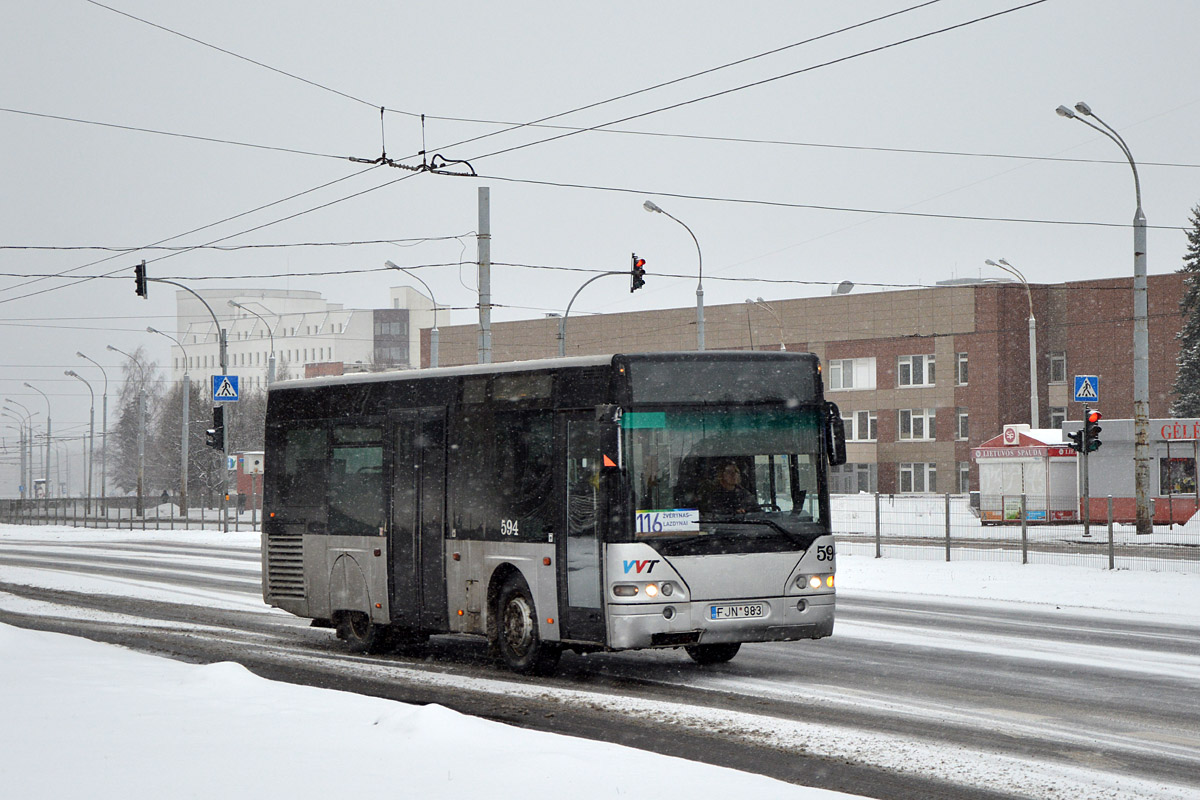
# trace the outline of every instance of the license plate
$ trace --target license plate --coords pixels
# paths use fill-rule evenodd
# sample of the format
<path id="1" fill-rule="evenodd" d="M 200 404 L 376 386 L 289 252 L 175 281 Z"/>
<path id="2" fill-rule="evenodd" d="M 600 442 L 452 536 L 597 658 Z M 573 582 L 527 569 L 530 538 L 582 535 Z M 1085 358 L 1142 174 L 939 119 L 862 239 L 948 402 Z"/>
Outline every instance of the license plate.
<path id="1" fill-rule="evenodd" d="M 736 605 L 717 605 L 710 607 L 710 620 L 762 618 L 766 616 L 767 612 L 765 604 L 759 603 Z"/>

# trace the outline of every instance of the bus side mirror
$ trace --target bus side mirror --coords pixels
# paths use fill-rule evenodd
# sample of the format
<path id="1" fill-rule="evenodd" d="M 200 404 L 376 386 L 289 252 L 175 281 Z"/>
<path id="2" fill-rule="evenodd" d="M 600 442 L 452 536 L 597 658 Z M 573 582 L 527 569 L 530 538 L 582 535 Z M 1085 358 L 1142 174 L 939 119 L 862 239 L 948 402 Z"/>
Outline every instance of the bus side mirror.
<path id="1" fill-rule="evenodd" d="M 827 424 L 826 429 L 827 433 L 828 459 L 831 466 L 838 466 L 845 464 L 847 460 L 845 429 L 844 423 L 837 405 L 832 402 L 827 402 Z"/>
<path id="2" fill-rule="evenodd" d="M 600 464 L 602 473 L 611 473 L 619 471 L 622 462 L 621 451 L 621 423 L 623 415 L 623 409 L 616 405 L 600 405 L 595 408 L 595 418 L 600 434 L 600 445 L 601 449 Z"/>

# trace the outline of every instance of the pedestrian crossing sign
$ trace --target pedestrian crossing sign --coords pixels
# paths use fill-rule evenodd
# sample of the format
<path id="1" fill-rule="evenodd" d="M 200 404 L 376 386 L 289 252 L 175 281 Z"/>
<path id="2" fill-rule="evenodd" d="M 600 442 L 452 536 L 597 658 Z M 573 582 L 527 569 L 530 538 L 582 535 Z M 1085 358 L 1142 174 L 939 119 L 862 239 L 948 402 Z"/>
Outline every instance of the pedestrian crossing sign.
<path id="1" fill-rule="evenodd" d="M 239 377 L 235 375 L 214 375 L 212 378 L 212 394 L 214 402 L 236 402 L 239 398 Z"/>
<path id="2" fill-rule="evenodd" d="M 1074 402 L 1079 402 L 1083 403 L 1099 401 L 1098 388 L 1098 376 L 1090 375 L 1078 375 L 1074 377 Z"/>

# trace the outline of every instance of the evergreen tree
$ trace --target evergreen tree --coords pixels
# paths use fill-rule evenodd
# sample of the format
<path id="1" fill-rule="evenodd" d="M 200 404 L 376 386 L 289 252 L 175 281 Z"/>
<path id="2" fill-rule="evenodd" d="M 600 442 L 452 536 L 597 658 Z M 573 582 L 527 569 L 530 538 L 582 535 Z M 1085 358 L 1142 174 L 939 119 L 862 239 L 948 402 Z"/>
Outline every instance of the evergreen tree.
<path id="1" fill-rule="evenodd" d="M 1172 417 L 1200 417 L 1200 204 L 1192 209 L 1192 227 L 1187 231 L 1188 245 L 1180 272 L 1184 274 L 1185 293 L 1179 303 L 1184 317 L 1183 327 L 1176 336 L 1180 344 L 1176 377 L 1172 392 L 1175 397 L 1170 409 Z"/>

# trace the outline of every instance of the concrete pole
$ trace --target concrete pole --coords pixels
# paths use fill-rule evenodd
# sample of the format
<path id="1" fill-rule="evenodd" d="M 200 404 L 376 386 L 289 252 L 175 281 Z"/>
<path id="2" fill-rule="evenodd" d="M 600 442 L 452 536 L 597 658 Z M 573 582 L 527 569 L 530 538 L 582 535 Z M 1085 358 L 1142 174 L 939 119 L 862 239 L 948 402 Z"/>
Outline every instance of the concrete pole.
<path id="1" fill-rule="evenodd" d="M 1134 407 L 1136 531 L 1140 535 L 1153 534 L 1153 523 L 1148 495 L 1151 457 L 1149 443 L 1148 309 L 1147 286 L 1147 251 L 1146 221 L 1139 200 L 1134 219 Z"/>
<path id="2" fill-rule="evenodd" d="M 1040 427 L 1037 370 L 1036 329 L 1036 321 L 1031 310 L 1028 322 L 1029 334 L 1030 391 L 1031 427 L 1035 429 Z"/>
<path id="3" fill-rule="evenodd" d="M 479 328 L 477 354 L 479 363 L 492 363 L 491 305 L 490 271 L 491 261 L 490 208 L 490 187 L 478 187 L 478 229 L 477 240 L 478 260 Z"/>
<path id="4" fill-rule="evenodd" d="M 138 427 L 137 445 L 138 449 L 137 492 L 136 510 L 139 517 L 144 515 L 144 467 L 145 445 L 145 417 L 146 409 L 144 383 L 144 375 L 141 388 L 139 388 L 137 403 Z"/>
<path id="5" fill-rule="evenodd" d="M 186 519 L 188 507 L 189 424 L 190 388 L 190 378 L 186 369 L 183 377 L 184 383 L 183 389 L 182 414 L 181 465 L 181 479 L 180 502 L 181 511 Z M 183 363 L 187 363 L 186 350 Z"/>

